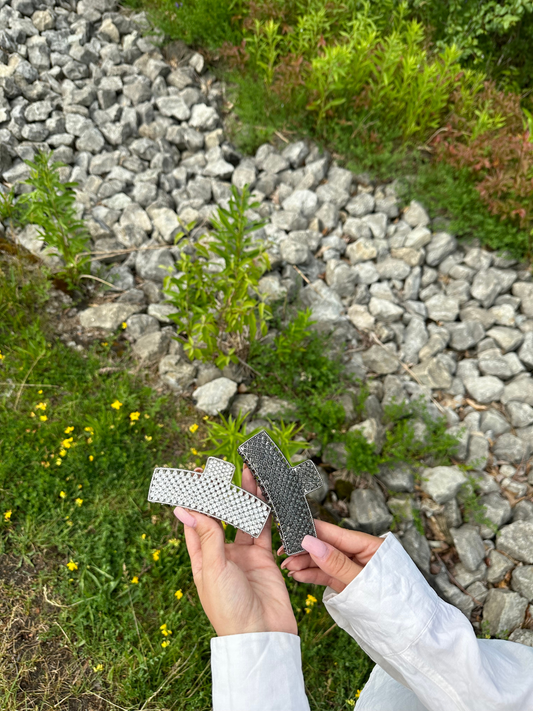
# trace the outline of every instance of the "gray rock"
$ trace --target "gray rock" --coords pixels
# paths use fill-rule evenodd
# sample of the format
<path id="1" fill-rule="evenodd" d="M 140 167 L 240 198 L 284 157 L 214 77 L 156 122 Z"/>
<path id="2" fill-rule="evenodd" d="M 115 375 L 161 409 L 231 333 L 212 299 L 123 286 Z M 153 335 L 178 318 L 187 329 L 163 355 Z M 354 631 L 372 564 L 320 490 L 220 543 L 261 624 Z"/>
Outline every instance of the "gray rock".
<path id="1" fill-rule="evenodd" d="M 142 306 L 137 304 L 119 303 L 108 303 L 86 309 L 79 314 L 80 322 L 83 328 L 97 328 L 107 330 L 115 330 L 132 315 L 142 310 Z"/>
<path id="2" fill-rule="evenodd" d="M 533 370 L 533 332 L 529 332 L 524 335 L 524 339 L 522 344 L 518 352 L 518 356 L 522 362 L 529 370 Z"/>
<path id="3" fill-rule="evenodd" d="M 489 592 L 483 610 L 483 622 L 487 624 L 490 632 L 491 636 L 500 636 L 508 634 L 513 631 L 522 624 L 527 606 L 527 600 L 521 597 L 518 593 L 505 589 L 492 588 Z"/>
<path id="4" fill-rule="evenodd" d="M 502 528 L 497 537 L 497 549 L 524 563 L 533 564 L 533 522 L 519 520 L 508 525 Z"/>
<path id="5" fill-rule="evenodd" d="M 428 468 L 423 469 L 421 475 L 421 489 L 439 504 L 443 504 L 455 497 L 462 485 L 466 483 L 466 478 L 463 472 L 457 466 L 438 466 L 440 467 Z"/>
<path id="6" fill-rule="evenodd" d="M 430 219 L 427 213 L 423 207 L 419 202 L 412 200 L 411 202 L 404 212 L 402 218 L 406 223 L 412 227 L 424 226 L 424 227 L 430 223 Z"/>
<path id="7" fill-rule="evenodd" d="M 138 250 L 136 258 L 135 265 L 137 273 L 142 279 L 147 279 L 161 283 L 164 279 L 174 269 L 174 261 L 171 251 L 165 248 L 151 250 L 145 249 Z"/>
<path id="8" fill-rule="evenodd" d="M 240 394 L 235 397 L 230 409 L 230 414 L 236 419 L 239 415 L 246 417 L 253 415 L 257 408 L 259 399 L 257 395 L 252 393 L 248 393 L 244 394 Z"/>
<path id="9" fill-rule="evenodd" d="M 155 360 L 166 354 L 170 341 L 170 334 L 166 331 L 158 331 L 156 332 L 148 333 L 140 337 L 133 346 L 132 350 L 134 355 L 140 360 L 145 362 Z"/>
<path id="10" fill-rule="evenodd" d="M 496 584 L 503 580 L 508 572 L 514 568 L 514 564 L 512 560 L 497 550 L 494 549 L 489 551 L 488 557 L 489 563 L 486 579 L 490 584 Z"/>
<path id="11" fill-rule="evenodd" d="M 351 495 L 350 506 L 350 517 L 357 521 L 359 530 L 374 535 L 379 535 L 388 530 L 393 517 L 388 510 L 381 496 L 375 491 L 368 489 L 354 489 Z"/>
<path id="12" fill-rule="evenodd" d="M 431 552 L 426 538 L 412 525 L 404 534 L 400 540 L 404 548 L 411 558 L 419 568 L 429 573 L 430 569 L 430 564 Z"/>
<path id="13" fill-rule="evenodd" d="M 183 229 L 180 224 L 177 216 L 175 212 L 168 208 L 164 207 L 153 210 L 150 213 L 153 223 L 156 228 L 167 243 L 173 243 L 174 239 Z"/>
<path id="14" fill-rule="evenodd" d="M 486 334 L 493 339 L 502 350 L 505 353 L 516 350 L 524 338 L 524 334 L 517 330 L 500 326 L 491 328 Z"/>
<path id="15" fill-rule="evenodd" d="M 434 235 L 431 241 L 427 246 L 426 251 L 426 262 L 428 265 L 433 267 L 438 265 L 456 249 L 456 239 L 452 236 L 443 232 L 439 232 Z"/>
<path id="16" fill-rule="evenodd" d="M 528 376 L 520 376 L 504 387 L 504 392 L 501 398 L 502 403 L 506 404 L 512 401 L 516 401 L 525 403 L 533 407 L 533 380 Z"/>
<path id="17" fill-rule="evenodd" d="M 175 322 L 169 317 L 173 314 L 176 314 L 177 308 L 175 305 L 167 303 L 154 303 L 149 305 L 148 310 L 148 314 L 153 317 L 159 322 L 165 324 L 171 324 Z"/>
<path id="18" fill-rule="evenodd" d="M 441 294 L 436 294 L 426 301 L 426 305 L 429 318 L 435 321 L 453 321 L 456 319 L 459 312 L 459 303 L 457 299 Z"/>
<path id="19" fill-rule="evenodd" d="M 258 291 L 262 298 L 267 303 L 273 303 L 285 299 L 288 293 L 288 290 L 286 285 L 282 283 L 281 277 L 278 272 L 273 272 L 261 278 L 258 283 Z"/>
<path id="20" fill-rule="evenodd" d="M 351 264 L 356 264 L 377 258 L 377 248 L 374 240 L 367 238 L 361 238 L 349 245 L 346 250 L 346 255 L 350 260 Z"/>
<path id="21" fill-rule="evenodd" d="M 347 204 L 345 208 L 349 215 L 359 218 L 374 211 L 375 202 L 374 197 L 368 193 L 362 193 L 353 197 Z"/>
<path id="22" fill-rule="evenodd" d="M 375 344 L 362 354 L 363 363 L 369 370 L 380 375 L 385 375 L 391 373 L 395 373 L 399 368 L 399 361 L 397 357 L 386 349 Z"/>
<path id="23" fill-rule="evenodd" d="M 500 379 L 493 376 L 484 376 L 477 378 L 465 378 L 464 383 L 469 393 L 473 399 L 482 404 L 499 401 L 504 391 L 504 384 Z"/>
<path id="24" fill-rule="evenodd" d="M 465 568 L 471 571 L 476 570 L 481 564 L 485 557 L 485 550 L 483 542 L 476 526 L 465 524 L 459 528 L 451 529 L 450 532 L 460 559 Z"/>
<path id="25" fill-rule="evenodd" d="M 519 566 L 514 569 L 512 575 L 512 580 L 511 585 L 512 589 L 530 602 L 533 602 L 533 565 Z"/>
<path id="26" fill-rule="evenodd" d="M 294 169 L 302 166 L 309 153 L 309 149 L 304 141 L 298 141 L 287 146 L 282 152 L 282 157 L 288 161 Z"/>
<path id="27" fill-rule="evenodd" d="M 322 461 L 325 465 L 334 467 L 339 469 L 347 466 L 347 452 L 345 443 L 337 442 L 333 442 L 325 446 L 322 455 Z"/>
<path id="28" fill-rule="evenodd" d="M 284 210 L 300 212 L 299 213 L 308 218 L 312 217 L 316 212 L 318 205 L 318 201 L 317 194 L 309 190 L 295 190 L 290 196 L 283 201 L 282 206 Z"/>
<path id="29" fill-rule="evenodd" d="M 299 297 L 301 304 L 305 307 L 311 307 L 313 319 L 319 322 L 324 322 L 333 323 L 339 320 L 344 310 L 344 306 L 338 294 L 329 287 L 321 280 L 316 280 L 301 290 Z"/>
<path id="30" fill-rule="evenodd" d="M 189 121 L 189 126 L 202 131 L 211 131 L 216 128 L 219 120 L 217 112 L 215 108 L 202 104 L 197 104 L 192 107 L 191 114 Z"/>
<path id="31" fill-rule="evenodd" d="M 523 500 L 518 502 L 515 506 L 513 510 L 513 522 L 518 521 L 528 521 L 533 522 L 533 502 L 528 500 Z"/>
<path id="32" fill-rule="evenodd" d="M 373 329 L 375 321 L 374 317 L 369 312 L 367 307 L 359 304 L 353 304 L 348 310 L 347 314 L 349 319 L 358 330 L 365 331 L 369 331 Z"/>
<path id="33" fill-rule="evenodd" d="M 466 588 L 476 581 L 485 581 L 487 570 L 487 566 L 484 561 L 474 571 L 470 571 L 460 562 L 455 565 L 454 577 L 461 586 Z"/>
<path id="34" fill-rule="evenodd" d="M 480 505 L 484 507 L 484 516 L 493 524 L 494 528 L 490 527 L 485 524 L 481 526 L 481 535 L 485 538 L 491 538 L 496 534 L 496 529 L 500 528 L 511 519 L 511 507 L 507 499 L 498 493 L 494 492 L 480 497 L 478 501 Z"/>
<path id="35" fill-rule="evenodd" d="M 159 372 L 162 382 L 177 393 L 182 393 L 190 388 L 195 378 L 197 370 L 196 366 L 187 359 L 183 360 L 181 355 L 170 354 L 161 359 L 159 365 Z"/>
<path id="36" fill-rule="evenodd" d="M 256 417 L 260 419 L 289 420 L 293 419 L 293 407 L 289 402 L 276 397 L 262 396 L 260 402 L 259 408 L 256 413 Z"/>
<path id="37" fill-rule="evenodd" d="M 483 433 L 490 431 L 496 436 L 504 434 L 510 431 L 511 427 L 505 418 L 498 411 L 491 408 L 481 413 L 480 424 L 480 429 Z"/>
<path id="38" fill-rule="evenodd" d="M 472 348 L 483 339 L 485 335 L 485 331 L 481 323 L 474 321 L 469 321 L 460 323 L 447 323 L 446 327 L 450 334 L 450 345 L 454 350 L 461 351 L 465 351 Z"/>
<path id="39" fill-rule="evenodd" d="M 509 641 L 525 645 L 533 648 L 533 629 L 518 628 L 513 631 L 509 637 Z"/>
<path id="40" fill-rule="evenodd" d="M 145 314 L 134 314 L 126 320 L 127 327 L 126 331 L 126 335 L 132 339 L 137 340 L 142 336 L 148 333 L 152 333 L 160 330 L 159 322 L 152 316 Z"/>
<path id="41" fill-rule="evenodd" d="M 460 591 L 450 580 L 448 575 L 445 571 L 441 571 L 435 578 L 435 582 L 438 589 L 447 601 L 459 609 L 469 619 L 475 604 L 471 596 Z"/>
<path id="42" fill-rule="evenodd" d="M 472 297 L 478 300 L 485 309 L 489 308 L 493 304 L 501 290 L 501 286 L 500 281 L 492 269 L 479 271 L 475 277 L 472 284 L 471 291 Z"/>
<path id="43" fill-rule="evenodd" d="M 420 383 L 424 386 L 434 389 L 441 389 L 448 390 L 451 386 L 453 378 L 447 367 L 444 365 L 439 356 L 428 359 L 413 367 L 412 370 Z"/>
<path id="44" fill-rule="evenodd" d="M 372 237 L 372 233 L 368 224 L 363 219 L 352 217 L 347 219 L 343 226 L 343 234 L 344 234 L 356 240 L 362 238 L 369 239 Z"/>
<path id="45" fill-rule="evenodd" d="M 166 96 L 156 99 L 156 103 L 157 107 L 163 116 L 172 117 L 180 121 L 187 121 L 191 115 L 191 112 L 189 108 L 182 98 L 178 96 Z"/>
<path id="46" fill-rule="evenodd" d="M 519 464 L 527 459 L 531 453 L 532 445 L 509 433 L 505 433 L 499 437 L 493 449 L 493 453 L 499 460 L 503 460 L 515 464 Z"/>
<path id="47" fill-rule="evenodd" d="M 202 386 L 193 391 L 193 397 L 196 401 L 196 407 L 200 410 L 210 415 L 214 416 L 227 410 L 233 397 L 237 390 L 237 383 L 225 377 L 221 377 Z"/>
<path id="48" fill-rule="evenodd" d="M 386 323 L 392 323 L 401 319 L 405 310 L 387 299 L 372 297 L 369 304 L 369 311 L 377 320 Z"/>
<path id="49" fill-rule="evenodd" d="M 489 444 L 487 440 L 483 435 L 475 433 L 471 433 L 469 443 L 467 463 L 468 465 L 482 470 L 487 464 L 489 453 Z"/>
<path id="50" fill-rule="evenodd" d="M 341 298 L 351 296 L 355 288 L 356 276 L 351 267 L 347 263 L 331 259 L 327 262 L 326 269 L 326 282 Z"/>
<path id="51" fill-rule="evenodd" d="M 371 261 L 358 264 L 353 267 L 355 273 L 359 284 L 371 284 L 379 281 L 379 274 L 374 264 Z"/>
<path id="52" fill-rule="evenodd" d="M 296 265 L 303 264 L 309 261 L 312 256 L 307 243 L 304 239 L 294 236 L 290 236 L 280 242 L 280 250 L 282 259 L 288 263 Z"/>
<path id="53" fill-rule="evenodd" d="M 382 280 L 383 279 L 392 279 L 403 280 L 410 274 L 410 266 L 400 259 L 388 258 L 376 264 L 376 268 Z"/>
<path id="54" fill-rule="evenodd" d="M 414 492 L 414 477 L 411 469 L 406 466 L 401 464 L 391 468 L 381 466 L 379 472 L 376 476 L 390 491 L 411 493 Z"/>

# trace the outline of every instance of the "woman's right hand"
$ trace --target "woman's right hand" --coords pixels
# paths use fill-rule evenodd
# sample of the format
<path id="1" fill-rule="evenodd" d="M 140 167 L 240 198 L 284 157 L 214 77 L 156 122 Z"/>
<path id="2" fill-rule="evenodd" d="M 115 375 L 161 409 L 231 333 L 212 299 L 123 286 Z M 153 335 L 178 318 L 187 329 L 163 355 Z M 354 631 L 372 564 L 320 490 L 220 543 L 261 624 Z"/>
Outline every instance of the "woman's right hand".
<path id="1" fill-rule="evenodd" d="M 289 571 L 289 575 L 299 582 L 317 584 L 331 587 L 335 592 L 340 592 L 357 576 L 372 557 L 382 543 L 384 539 L 364 533 L 345 529 L 338 526 L 321 521 L 315 520 L 317 538 L 310 536 L 305 536 L 301 545 L 307 552 L 303 554 L 287 558 L 281 566 Z M 284 550 L 280 547 L 278 554 Z"/>

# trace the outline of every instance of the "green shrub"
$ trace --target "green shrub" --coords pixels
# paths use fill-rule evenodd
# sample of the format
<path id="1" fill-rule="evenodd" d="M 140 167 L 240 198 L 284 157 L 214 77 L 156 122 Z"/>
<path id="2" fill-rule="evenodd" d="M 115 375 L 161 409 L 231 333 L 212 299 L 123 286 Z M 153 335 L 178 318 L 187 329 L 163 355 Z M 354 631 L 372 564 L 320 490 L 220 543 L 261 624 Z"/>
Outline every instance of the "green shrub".
<path id="1" fill-rule="evenodd" d="M 345 434 L 345 441 L 347 453 L 347 468 L 352 471 L 358 474 L 365 473 L 372 475 L 378 474 L 379 469 L 379 459 L 374 444 L 367 442 L 361 432 L 357 431 Z"/>
<path id="2" fill-rule="evenodd" d="M 170 316 L 178 326 L 178 334 L 184 334 L 185 350 L 192 360 L 214 361 L 219 368 L 246 358 L 250 342 L 260 334 L 265 335 L 267 329 L 266 320 L 269 316 L 269 309 L 258 295 L 257 284 L 269 265 L 264 245 L 251 234 L 264 223 L 249 221 L 245 213 L 258 205 L 250 201 L 247 188 L 241 193 L 233 186 L 228 209 L 218 207 L 218 217 L 212 219 L 213 229 L 209 236 L 204 236 L 187 250 L 183 250 L 177 264 L 178 273 L 165 278 L 164 289 L 167 300 L 178 310 Z M 184 232 L 176 236 L 176 243 L 184 238 Z"/>

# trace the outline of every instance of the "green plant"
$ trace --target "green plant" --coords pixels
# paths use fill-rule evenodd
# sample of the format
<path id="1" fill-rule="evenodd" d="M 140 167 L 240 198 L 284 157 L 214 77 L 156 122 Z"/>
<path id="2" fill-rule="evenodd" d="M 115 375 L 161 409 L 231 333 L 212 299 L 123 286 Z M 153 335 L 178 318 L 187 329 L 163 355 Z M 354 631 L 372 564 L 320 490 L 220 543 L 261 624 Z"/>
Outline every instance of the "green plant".
<path id="1" fill-rule="evenodd" d="M 233 186 L 228 208 L 219 207 L 217 217 L 212 220 L 213 230 L 208 237 L 204 237 L 194 244 L 192 255 L 184 249 L 178 262 L 178 274 L 165 277 L 164 289 L 167 300 L 178 309 L 171 317 L 178 326 L 178 333 L 184 334 L 185 350 L 191 359 L 213 360 L 220 368 L 246 358 L 250 343 L 260 334 L 266 334 L 269 309 L 258 294 L 258 281 L 270 264 L 262 242 L 253 238 L 253 234 L 263 223 L 249 220 L 245 212 L 258 206 L 250 200 L 248 188 L 240 192 Z M 181 232 L 176 238 L 177 243 L 184 237 Z"/>
<path id="2" fill-rule="evenodd" d="M 83 222 L 77 216 L 75 205 L 76 199 L 75 188 L 79 185 L 75 182 L 61 182 L 59 170 L 64 164 L 52 161 L 52 153 L 38 152 L 33 161 L 25 161 L 30 168 L 30 177 L 25 181 L 33 190 L 22 195 L 16 204 L 16 208 L 21 210 L 21 222 L 35 224 L 40 228 L 40 235 L 52 253 L 59 254 L 66 265 L 59 273 L 72 285 L 78 283 L 80 277 L 89 260 L 89 255 L 84 253 L 88 247 L 89 236 Z"/>
<path id="3" fill-rule="evenodd" d="M 463 517 L 465 522 L 474 524 L 487 526 L 495 532 L 497 532 L 497 526 L 486 516 L 486 507 L 479 501 L 479 484 L 474 475 L 469 475 L 466 482 L 461 488 L 458 496 L 459 500 L 463 507 Z"/>
<path id="4" fill-rule="evenodd" d="M 207 435 L 205 441 L 205 445 L 211 445 L 211 449 L 204 450 L 202 454 L 206 456 L 213 456 L 226 459 L 235 464 L 234 484 L 240 485 L 242 477 L 242 460 L 238 452 L 238 447 L 251 437 L 259 432 L 261 428 L 249 429 L 246 425 L 246 417 L 239 413 L 235 419 L 230 414 L 227 419 L 222 414 L 220 418 L 221 422 L 207 421 Z M 294 439 L 302 429 L 294 423 L 285 424 L 282 419 L 279 423 L 272 423 L 267 431 L 289 461 L 300 450 L 309 447 L 307 442 Z"/>
<path id="5" fill-rule="evenodd" d="M 347 468 L 358 474 L 365 473 L 372 475 L 378 474 L 379 468 L 379 461 L 374 444 L 368 442 L 359 431 L 350 432 L 345 435 L 345 441 L 347 453 Z"/>

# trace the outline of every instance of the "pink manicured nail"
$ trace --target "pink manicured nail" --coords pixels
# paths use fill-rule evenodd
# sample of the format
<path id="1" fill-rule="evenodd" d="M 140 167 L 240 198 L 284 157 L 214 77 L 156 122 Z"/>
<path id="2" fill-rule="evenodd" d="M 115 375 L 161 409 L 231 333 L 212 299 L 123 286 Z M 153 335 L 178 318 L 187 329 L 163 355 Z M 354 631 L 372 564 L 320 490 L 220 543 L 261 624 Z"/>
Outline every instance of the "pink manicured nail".
<path id="1" fill-rule="evenodd" d="M 195 518 L 184 509 L 180 507 L 175 507 L 174 512 L 175 516 L 185 525 L 190 527 L 195 528 L 197 524 Z"/>
<path id="2" fill-rule="evenodd" d="M 311 536 L 306 535 L 302 542 L 302 547 L 308 552 L 314 556 L 320 558 L 326 557 L 328 550 L 327 546 L 321 541 Z"/>
<path id="3" fill-rule="evenodd" d="M 283 552 L 284 554 L 284 547 L 283 545 L 279 547 L 277 551 L 277 555 L 280 556 Z"/>

